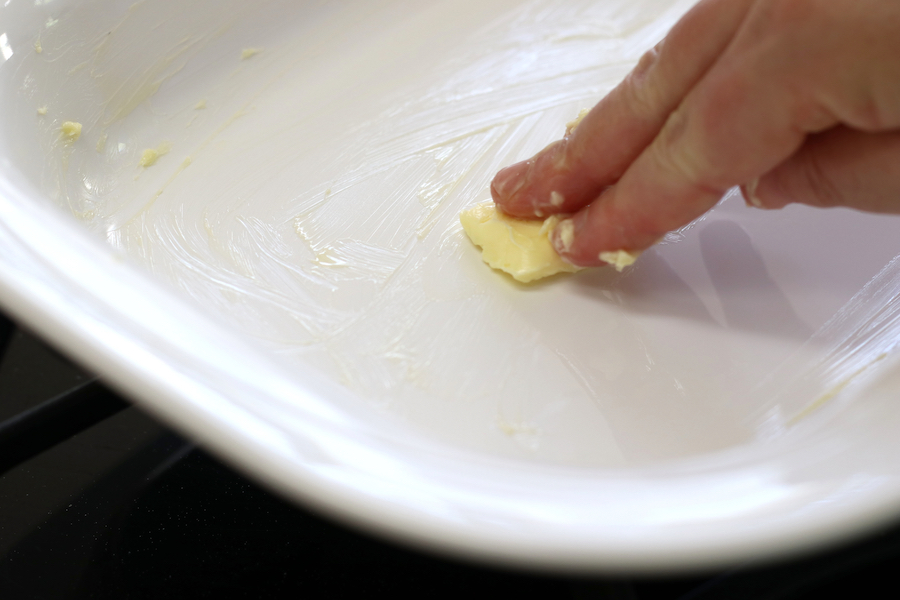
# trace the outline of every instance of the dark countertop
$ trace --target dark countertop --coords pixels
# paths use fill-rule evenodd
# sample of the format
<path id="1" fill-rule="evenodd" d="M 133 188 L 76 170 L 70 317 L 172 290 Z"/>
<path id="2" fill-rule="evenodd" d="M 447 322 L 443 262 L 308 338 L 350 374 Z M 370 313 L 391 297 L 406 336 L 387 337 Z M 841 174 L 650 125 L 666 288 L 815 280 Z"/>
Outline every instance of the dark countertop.
<path id="1" fill-rule="evenodd" d="M 1 599 L 262 598 L 336 597 L 384 592 L 401 597 L 455 597 L 476 591 L 518 598 L 695 599 L 810 599 L 828 593 L 835 596 L 882 597 L 897 586 L 892 570 L 900 565 L 900 530 L 891 529 L 846 547 L 787 563 L 684 577 L 647 578 L 578 578 L 498 569 L 432 556 L 362 535 L 288 503 L 253 484 L 133 406 L 121 410 L 0 475 L 0 595 Z M 34 406 L 94 379 L 23 330 L 12 329 L 0 366 L 0 425 Z"/>

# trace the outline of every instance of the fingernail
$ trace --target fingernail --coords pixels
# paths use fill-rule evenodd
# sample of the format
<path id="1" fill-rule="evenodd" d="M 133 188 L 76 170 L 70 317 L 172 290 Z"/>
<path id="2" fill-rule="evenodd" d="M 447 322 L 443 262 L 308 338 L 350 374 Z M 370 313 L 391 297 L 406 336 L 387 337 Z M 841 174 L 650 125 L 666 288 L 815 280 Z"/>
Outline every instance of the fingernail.
<path id="1" fill-rule="evenodd" d="M 760 208 L 764 207 L 761 201 L 757 196 L 756 193 L 759 183 L 759 179 L 757 178 L 740 187 L 740 188 L 745 200 L 746 205 L 751 207 Z"/>
<path id="2" fill-rule="evenodd" d="M 556 252 L 562 256 L 569 253 L 574 241 L 575 229 L 574 222 L 570 217 L 559 221 L 554 230 L 551 236 L 552 243 Z"/>
<path id="3" fill-rule="evenodd" d="M 495 201 L 508 199 L 521 189 L 525 183 L 528 170 L 530 166 L 530 161 L 523 161 L 500 170 L 494 178 L 491 185 L 491 190 Z"/>

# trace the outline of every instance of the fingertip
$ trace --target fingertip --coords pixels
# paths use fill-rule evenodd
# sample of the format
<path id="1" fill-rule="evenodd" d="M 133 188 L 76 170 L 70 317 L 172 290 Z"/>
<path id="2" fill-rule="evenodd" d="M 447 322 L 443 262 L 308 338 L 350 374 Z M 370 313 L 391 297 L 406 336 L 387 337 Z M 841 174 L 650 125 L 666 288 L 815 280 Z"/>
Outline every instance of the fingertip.
<path id="1" fill-rule="evenodd" d="M 632 265 L 641 253 L 641 250 L 627 250 L 621 249 L 600 251 L 596 253 L 596 249 L 590 249 L 582 244 L 576 244 L 576 235 L 581 235 L 584 228 L 583 218 L 577 226 L 575 217 L 560 220 L 551 236 L 551 241 L 557 252 L 564 261 L 579 267 L 597 267 L 610 266 L 621 272 L 626 268 Z"/>
<path id="2" fill-rule="evenodd" d="M 499 205 L 503 206 L 508 203 L 525 184 L 526 176 L 529 166 L 529 161 L 523 161 L 504 168 L 499 171 L 492 180 L 490 188 L 493 200 Z"/>
<path id="3" fill-rule="evenodd" d="M 745 204 L 750 208 L 769 210 L 782 208 L 790 202 L 784 195 L 777 184 L 773 186 L 773 178 L 771 176 L 763 178 L 757 178 L 738 187 L 745 201 Z"/>
<path id="4" fill-rule="evenodd" d="M 750 200 L 753 207 L 768 210 L 781 209 L 792 202 L 790 195 L 786 193 L 783 185 L 779 180 L 777 170 L 757 179 L 752 195 L 755 200 Z"/>
<path id="5" fill-rule="evenodd" d="M 581 267 L 603 266 L 607 263 L 600 259 L 598 253 L 590 249 L 591 243 L 585 244 L 581 237 L 584 231 L 587 220 L 587 211 L 582 211 L 572 216 L 560 220 L 557 224 L 550 236 L 551 242 L 558 255 L 565 261 L 573 265 Z M 590 238 L 588 242 L 594 242 Z"/>
<path id="6" fill-rule="evenodd" d="M 563 139 L 550 144 L 533 157 L 502 169 L 497 173 L 491 183 L 491 192 L 493 200 L 506 214 L 521 218 L 538 218 L 551 214 L 565 213 L 581 207 L 581 204 L 571 208 L 572 193 L 566 188 L 571 186 L 573 181 L 580 179 L 572 173 L 567 158 L 567 140 Z"/>
<path id="7" fill-rule="evenodd" d="M 641 252 L 656 245 L 671 228 L 665 219 L 661 223 L 658 209 L 642 215 L 642 203 L 622 202 L 619 186 L 612 186 L 606 190 L 589 205 L 575 213 L 560 219 L 550 238 L 554 248 L 563 260 L 579 267 L 603 266 L 610 265 L 620 271 L 634 262 Z"/>
<path id="8" fill-rule="evenodd" d="M 764 208 L 764 206 L 757 194 L 757 190 L 759 185 L 759 178 L 756 178 L 751 181 L 740 186 L 740 191 L 744 199 L 747 206 L 753 208 Z"/>
<path id="9" fill-rule="evenodd" d="M 558 254 L 568 261 L 574 239 L 574 223 L 572 218 L 566 218 L 560 220 L 554 229 L 551 235 L 551 241 Z"/>
<path id="10" fill-rule="evenodd" d="M 600 263 L 591 260 L 585 261 L 575 245 L 576 227 L 576 219 L 579 215 L 574 215 L 576 216 L 564 218 L 559 221 L 550 235 L 550 241 L 557 253 L 565 262 L 580 267 L 585 267 L 596 266 Z"/>

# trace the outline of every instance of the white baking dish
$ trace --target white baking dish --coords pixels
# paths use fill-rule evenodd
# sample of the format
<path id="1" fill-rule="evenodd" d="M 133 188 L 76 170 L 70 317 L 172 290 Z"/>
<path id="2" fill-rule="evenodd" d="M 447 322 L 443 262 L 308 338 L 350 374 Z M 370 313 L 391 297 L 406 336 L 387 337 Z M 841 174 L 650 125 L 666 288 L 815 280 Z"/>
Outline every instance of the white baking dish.
<path id="1" fill-rule="evenodd" d="M 457 224 L 460 208 L 488 197 L 487 185 L 496 169 L 529 155 L 562 133 L 565 121 L 603 95 L 691 4 L 664 0 L 298 2 L 58 0 L 0 6 L 0 297 L 3 307 L 163 419 L 287 496 L 370 530 L 434 550 L 494 561 L 575 571 L 684 569 L 781 556 L 868 530 L 900 512 L 898 379 L 893 360 L 900 219 L 793 207 L 773 214 L 747 208 L 733 195 L 702 220 L 669 237 L 623 274 L 597 269 L 527 287 L 485 267 Z M 83 124 L 74 144 L 59 138 L 65 120 Z M 154 165 L 139 166 L 147 149 L 164 151 Z"/>

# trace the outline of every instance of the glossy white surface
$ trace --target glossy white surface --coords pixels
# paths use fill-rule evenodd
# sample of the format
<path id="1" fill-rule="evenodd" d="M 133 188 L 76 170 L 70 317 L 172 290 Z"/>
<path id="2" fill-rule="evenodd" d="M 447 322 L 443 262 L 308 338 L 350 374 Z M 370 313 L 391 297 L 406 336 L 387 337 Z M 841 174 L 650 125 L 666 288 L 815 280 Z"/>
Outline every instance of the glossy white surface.
<path id="1" fill-rule="evenodd" d="M 495 170 L 529 155 L 562 133 L 565 122 L 610 89 L 691 3 L 666 1 L 324 2 L 11 2 L 0 9 L 0 295 L 4 306 L 161 416 L 249 473 L 299 500 L 378 532 L 439 550 L 507 562 L 573 570 L 685 568 L 776 556 L 853 534 L 895 516 L 900 505 L 894 346 L 900 219 L 793 207 L 773 214 L 750 209 L 733 195 L 702 220 L 669 237 L 628 271 L 592 270 L 527 287 L 485 267 L 457 224 L 458 210 L 485 197 Z M 66 119 L 84 123 L 83 136 L 71 147 L 59 142 L 58 129 Z M 139 167 L 141 152 L 167 142 L 172 149 L 149 168 Z"/>

